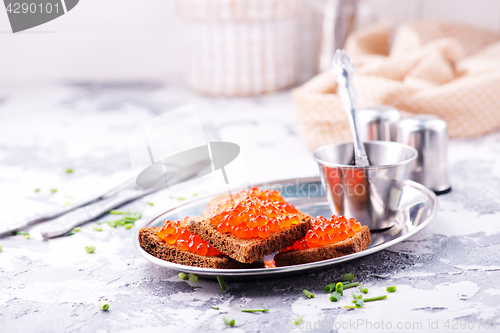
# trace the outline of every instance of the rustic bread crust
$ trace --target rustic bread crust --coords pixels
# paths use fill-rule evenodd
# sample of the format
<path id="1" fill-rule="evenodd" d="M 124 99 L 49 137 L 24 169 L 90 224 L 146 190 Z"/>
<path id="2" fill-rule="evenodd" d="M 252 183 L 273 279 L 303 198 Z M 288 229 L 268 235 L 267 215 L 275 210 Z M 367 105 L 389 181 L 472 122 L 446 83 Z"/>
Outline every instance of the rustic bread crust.
<path id="1" fill-rule="evenodd" d="M 367 246 L 371 243 L 371 235 L 367 226 L 362 226 L 360 230 L 352 237 L 340 242 L 320 247 L 304 249 L 305 250 L 295 250 L 277 254 L 274 259 L 277 267 L 282 266 L 287 266 L 319 261 L 338 257 L 366 250 Z"/>
<path id="2" fill-rule="evenodd" d="M 212 223 L 206 217 L 199 217 L 192 220 L 188 223 L 187 228 L 190 232 L 198 235 L 204 240 L 218 250 L 236 260 L 243 263 L 251 263 L 260 259 L 267 255 L 274 253 L 293 244 L 297 240 L 305 237 L 306 232 L 311 228 L 311 217 L 303 214 L 299 214 L 300 219 L 299 223 L 272 233 L 268 237 L 263 239 L 259 238 L 242 239 L 228 233 L 220 233 Z"/>
<path id="3" fill-rule="evenodd" d="M 142 228 L 139 232 L 139 241 L 142 248 L 150 254 L 156 257 L 167 261 L 184 265 L 208 268 L 221 268 L 225 269 L 230 268 L 242 268 L 248 266 L 224 256 L 203 256 L 187 251 L 182 251 L 175 246 L 167 243 L 160 239 L 157 235 L 159 227 L 151 227 L 149 228 Z"/>

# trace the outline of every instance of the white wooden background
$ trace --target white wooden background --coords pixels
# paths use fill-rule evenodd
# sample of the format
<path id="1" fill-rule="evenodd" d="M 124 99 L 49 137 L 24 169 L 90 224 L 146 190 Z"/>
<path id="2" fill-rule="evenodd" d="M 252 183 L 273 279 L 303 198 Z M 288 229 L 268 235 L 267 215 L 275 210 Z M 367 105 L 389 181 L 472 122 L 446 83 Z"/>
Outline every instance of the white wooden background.
<path id="1" fill-rule="evenodd" d="M 67 14 L 53 21 L 21 33 L 12 34 L 5 10 L 0 9 L 0 83 L 8 84 L 68 80 L 155 80 L 169 82 L 176 82 L 182 79 L 183 56 L 182 23 L 175 17 L 173 0 L 82 0 L 75 8 Z M 420 19 L 442 19 L 463 22 L 500 32 L 500 0 L 362 0 L 361 10 L 365 18 L 364 24 L 379 19 L 384 19 L 399 23 L 409 20 Z M 314 18 L 322 0 L 306 0 L 309 8 L 301 19 L 303 54 L 301 54 L 302 80 L 306 79 L 314 73 L 318 32 L 318 25 Z"/>

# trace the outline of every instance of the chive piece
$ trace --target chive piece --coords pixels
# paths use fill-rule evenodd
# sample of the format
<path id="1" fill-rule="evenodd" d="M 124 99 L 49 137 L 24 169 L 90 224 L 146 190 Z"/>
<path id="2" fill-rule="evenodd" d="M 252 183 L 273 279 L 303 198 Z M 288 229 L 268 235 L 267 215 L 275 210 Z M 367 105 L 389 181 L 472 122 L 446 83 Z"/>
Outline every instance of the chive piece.
<path id="1" fill-rule="evenodd" d="M 13 235 L 20 235 L 24 236 L 28 239 L 30 239 L 30 234 L 27 232 L 13 231 Z"/>
<path id="2" fill-rule="evenodd" d="M 336 292 L 340 293 L 343 297 L 343 288 L 344 290 L 343 284 L 342 282 L 338 282 L 335 286 L 335 288 Z"/>
<path id="3" fill-rule="evenodd" d="M 347 289 L 359 286 L 359 282 L 354 282 L 347 284 L 343 285 L 343 288 L 344 290 Z"/>
<path id="4" fill-rule="evenodd" d="M 40 191 L 40 189 L 38 188 L 34 190 L 35 193 L 39 193 Z"/>
<path id="5" fill-rule="evenodd" d="M 358 293 L 353 293 L 352 296 L 354 299 L 360 299 L 362 298 L 362 294 Z"/>
<path id="6" fill-rule="evenodd" d="M 337 302 L 340 298 L 342 296 L 339 292 L 335 292 L 331 294 L 330 299 L 333 302 Z"/>
<path id="7" fill-rule="evenodd" d="M 252 313 L 259 312 L 267 312 L 270 310 L 266 309 L 242 309 L 241 312 L 248 312 Z"/>
<path id="8" fill-rule="evenodd" d="M 228 325 L 231 327 L 233 327 L 235 324 L 235 320 L 226 315 L 223 316 L 223 321 Z"/>
<path id="9" fill-rule="evenodd" d="M 299 323 L 301 323 L 303 319 L 303 315 L 301 315 L 294 321 L 295 325 L 299 325 Z"/>
<path id="10" fill-rule="evenodd" d="M 180 279 L 185 280 L 189 279 L 188 278 L 188 275 L 186 273 L 180 272 L 178 275 Z"/>
<path id="11" fill-rule="evenodd" d="M 96 247 L 92 245 L 90 246 L 85 246 L 85 249 L 87 253 L 94 253 L 94 252 L 96 248 Z"/>
<path id="12" fill-rule="evenodd" d="M 0 243 L 0 252 L 3 252 L 3 245 L 4 244 Z"/>
<path id="13" fill-rule="evenodd" d="M 344 306 L 344 308 L 351 309 L 355 309 L 358 307 L 354 306 Z"/>
<path id="14" fill-rule="evenodd" d="M 191 281 L 196 282 L 198 281 L 198 276 L 194 274 L 189 274 L 189 278 L 187 278 Z"/>
<path id="15" fill-rule="evenodd" d="M 214 306 L 210 305 L 209 304 L 210 308 L 217 310 L 219 310 L 219 307 Z"/>
<path id="16" fill-rule="evenodd" d="M 112 228 L 116 228 L 118 224 L 118 221 L 115 221 L 111 222 L 107 222 L 109 226 L 114 227 Z"/>
<path id="17" fill-rule="evenodd" d="M 354 279 L 354 275 L 353 273 L 349 273 L 347 274 L 342 274 L 342 281 L 346 282 L 347 281 L 352 281 Z"/>
<path id="18" fill-rule="evenodd" d="M 389 292 L 395 292 L 396 290 L 396 285 L 392 286 L 390 286 L 386 288 L 386 291 Z"/>
<path id="19" fill-rule="evenodd" d="M 134 218 L 139 219 L 143 216 L 139 213 L 135 212 L 134 214 L 133 212 L 133 217 L 136 217 Z"/>
<path id="20" fill-rule="evenodd" d="M 124 213 L 123 211 L 115 210 L 111 210 L 109 213 L 109 214 L 120 215 L 124 214 Z"/>
<path id="21" fill-rule="evenodd" d="M 107 311 L 109 309 L 109 305 L 106 301 L 102 300 L 99 303 L 99 309 L 103 311 Z"/>
<path id="22" fill-rule="evenodd" d="M 303 290 L 304 295 L 309 298 L 314 298 L 314 294 L 311 293 L 307 290 Z"/>
<path id="23" fill-rule="evenodd" d="M 153 206 L 154 206 L 154 203 L 150 202 L 147 202 L 148 205 Z"/>
<path id="24" fill-rule="evenodd" d="M 380 296 L 371 298 L 367 298 L 363 299 L 364 302 L 368 302 L 380 300 L 388 298 L 387 297 L 387 295 L 384 295 Z M 357 301 L 353 300 L 352 303 L 354 303 Z"/>
<path id="25" fill-rule="evenodd" d="M 362 299 L 358 299 L 357 301 L 356 299 L 355 305 L 356 307 L 360 307 L 363 306 L 364 302 L 364 300 Z"/>
<path id="26" fill-rule="evenodd" d="M 368 288 L 367 288 L 363 286 L 359 286 L 359 290 L 364 294 L 367 294 L 368 292 Z"/>
<path id="27" fill-rule="evenodd" d="M 53 193 L 53 194 L 57 192 L 57 189 L 53 188 L 54 189 L 50 189 L 51 193 Z"/>
<path id="28" fill-rule="evenodd" d="M 221 289 L 223 292 L 226 288 L 226 285 L 222 276 L 217 276 L 217 279 L 219 283 Z"/>
<path id="29" fill-rule="evenodd" d="M 93 224 L 92 227 L 97 231 L 102 231 L 102 228 L 97 224 Z"/>
<path id="30" fill-rule="evenodd" d="M 67 168 L 66 171 L 67 174 L 69 174 L 73 173 L 74 170 L 71 168 Z"/>
<path id="31" fill-rule="evenodd" d="M 135 226 L 133 225 L 135 224 L 129 224 L 131 223 L 125 225 L 125 229 L 130 229 Z"/>
<path id="32" fill-rule="evenodd" d="M 336 282 L 326 285 L 324 289 L 325 289 L 325 292 L 329 293 L 335 290 L 335 287 L 337 282 Z"/>

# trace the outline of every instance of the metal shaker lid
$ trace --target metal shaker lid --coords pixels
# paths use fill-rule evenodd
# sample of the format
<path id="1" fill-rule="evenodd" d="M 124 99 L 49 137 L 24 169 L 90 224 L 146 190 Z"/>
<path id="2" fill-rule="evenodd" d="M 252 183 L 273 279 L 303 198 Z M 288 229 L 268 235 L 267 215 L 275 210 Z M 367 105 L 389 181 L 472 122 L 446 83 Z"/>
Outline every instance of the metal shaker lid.
<path id="1" fill-rule="evenodd" d="M 417 150 L 419 154 L 414 164 L 409 178 L 431 189 L 437 194 L 442 194 L 447 193 L 451 190 L 451 186 L 449 178 L 448 151 L 448 131 L 446 122 L 438 117 L 431 115 L 417 115 L 399 121 L 397 128 L 397 141 L 412 146 Z"/>
<path id="2" fill-rule="evenodd" d="M 377 106 L 360 110 L 359 109 L 357 116 L 357 121 L 358 129 L 361 141 L 365 142 L 370 141 L 397 141 L 397 124 L 401 117 L 400 111 L 392 106 Z"/>

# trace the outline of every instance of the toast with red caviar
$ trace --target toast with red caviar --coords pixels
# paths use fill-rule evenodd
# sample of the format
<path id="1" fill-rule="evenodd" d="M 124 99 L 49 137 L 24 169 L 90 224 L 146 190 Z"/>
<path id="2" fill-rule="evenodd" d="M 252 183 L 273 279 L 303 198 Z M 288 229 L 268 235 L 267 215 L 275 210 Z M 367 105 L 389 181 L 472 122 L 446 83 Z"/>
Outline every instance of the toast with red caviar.
<path id="1" fill-rule="evenodd" d="M 139 232 L 139 241 L 142 248 L 150 254 L 160 259 L 179 264 L 207 268 L 242 268 L 248 265 L 238 262 L 223 255 L 218 251 L 214 249 L 197 237 L 191 234 L 187 235 L 187 230 L 183 230 L 178 233 L 179 238 L 175 239 L 175 231 L 171 234 L 166 233 L 166 229 L 172 225 L 171 221 L 165 221 L 164 227 L 156 227 L 142 228 Z"/>
<path id="2" fill-rule="evenodd" d="M 293 245 L 295 241 L 304 237 L 311 226 L 310 217 L 300 212 L 281 197 L 278 191 L 262 191 L 254 187 L 251 191 L 241 191 L 232 196 L 221 196 L 210 201 L 202 216 L 189 221 L 187 228 L 190 232 L 199 236 L 210 245 L 237 261 L 244 263 L 251 263 L 282 249 Z"/>
<path id="3" fill-rule="evenodd" d="M 312 226 L 304 238 L 295 242 L 293 246 L 285 249 L 275 256 L 274 260 L 277 267 L 301 264 L 335 258 L 365 250 L 371 242 L 371 235 L 367 226 L 361 226 L 360 223 L 352 219 L 347 220 L 343 217 L 332 216 L 331 220 L 321 217 L 313 218 L 311 222 Z"/>

